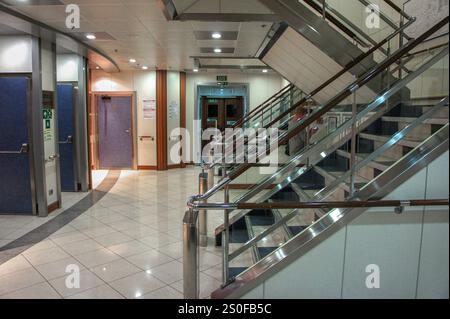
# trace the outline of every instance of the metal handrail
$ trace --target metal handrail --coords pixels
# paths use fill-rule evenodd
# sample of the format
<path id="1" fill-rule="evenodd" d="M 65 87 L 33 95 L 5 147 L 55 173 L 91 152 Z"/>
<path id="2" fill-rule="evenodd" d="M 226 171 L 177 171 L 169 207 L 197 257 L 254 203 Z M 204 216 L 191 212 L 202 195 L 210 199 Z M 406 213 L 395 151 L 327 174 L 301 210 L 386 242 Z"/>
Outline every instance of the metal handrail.
<path id="1" fill-rule="evenodd" d="M 369 208 L 392 207 L 436 206 L 449 206 L 449 199 L 431 199 L 427 200 L 423 199 L 416 199 L 414 200 L 377 200 L 355 201 L 328 201 L 296 202 L 297 201 L 281 202 L 253 203 L 200 203 L 195 205 L 195 210 L 201 210 L 205 209 L 210 210 L 216 210 L 220 211 L 224 210 L 243 209 L 249 209 L 253 210 L 258 209 L 323 209 L 346 208 Z"/>
<path id="2" fill-rule="evenodd" d="M 246 122 L 259 113 L 268 105 L 269 105 L 279 98 L 281 96 L 295 88 L 294 84 L 289 84 L 282 89 L 278 92 L 262 103 L 256 108 L 251 111 L 241 119 L 235 123 L 236 124 L 232 127 L 235 128 L 240 127 Z"/>
<path id="3" fill-rule="evenodd" d="M 398 34 L 403 31 L 413 23 L 417 20 L 413 17 L 409 22 L 405 24 L 369 50 L 367 52 L 363 53 L 349 63 L 332 77 L 323 83 L 318 87 L 302 99 L 286 110 L 280 114 L 268 124 L 264 128 L 268 128 L 273 127 L 276 123 L 282 119 L 287 115 L 293 112 L 296 108 L 309 101 L 315 96 L 328 86 L 350 70 L 352 68 L 362 61 L 377 50 L 381 48 L 393 38 Z M 284 125 L 290 121 L 291 116 L 283 121 L 280 125 Z M 396 63 L 396 60 L 393 62 Z"/>
<path id="4" fill-rule="evenodd" d="M 449 97 L 447 96 L 434 106 L 428 111 L 424 114 L 412 122 L 403 129 L 395 134 L 385 143 L 376 150 L 359 162 L 355 164 L 353 168 L 342 175 L 334 181 L 329 185 L 314 195 L 323 198 L 333 189 L 344 182 L 353 173 L 359 170 L 364 167 L 384 153 L 396 143 L 418 126 L 422 124 L 444 106 L 446 105 L 448 106 L 449 101 Z"/>
<path id="5" fill-rule="evenodd" d="M 314 199 L 318 198 L 319 200 L 324 198 L 346 180 L 359 170 L 378 157 L 393 146 L 400 140 L 414 129 L 423 123 L 424 121 L 432 116 L 445 105 L 448 105 L 448 97 L 440 102 L 422 116 L 418 118 L 403 129 L 395 134 L 383 145 L 363 160 L 355 165 L 339 178 L 335 179 L 332 183 L 323 189 L 318 193 L 315 194 Z M 248 241 L 229 255 L 229 260 L 233 259 L 271 233 L 276 229 L 293 218 L 298 215 L 298 208 L 314 208 L 312 209 L 331 208 L 329 207 L 291 207 L 296 204 L 283 202 L 285 203 L 252 203 L 249 205 L 237 205 L 245 208 L 237 208 L 246 210 L 257 209 L 272 209 L 279 208 L 277 204 L 284 205 L 282 208 L 287 209 L 294 208 L 296 209 L 256 236 Z M 272 206 L 267 204 L 273 204 L 276 205 L 272 208 Z M 323 203 L 328 203 L 324 201 L 319 201 Z M 343 209 L 348 207 L 339 207 Z"/>
<path id="6" fill-rule="evenodd" d="M 351 84 L 333 99 L 328 102 L 319 110 L 314 113 L 309 117 L 301 121 L 294 129 L 287 133 L 282 135 L 281 141 L 277 140 L 282 144 L 288 141 L 295 135 L 299 133 L 335 106 L 342 100 L 346 98 L 361 86 L 368 82 L 400 58 L 406 53 L 413 49 L 426 39 L 448 23 L 448 17 L 442 20 L 415 40 L 410 42 L 403 48 L 377 66 L 370 70 L 361 78 Z M 190 203 L 198 200 L 206 200 L 223 188 L 249 168 L 251 167 L 251 164 L 242 164 L 218 182 L 215 186 L 208 190 L 205 194 L 192 196 L 189 200 Z M 334 76 L 316 89 L 306 97 L 300 101 L 284 114 L 278 116 L 281 118 L 306 101 L 319 92 L 338 77 L 347 72 L 342 70 Z M 389 37 L 379 43 L 379 45 L 385 44 L 390 38 L 396 36 L 392 33 Z M 361 56 L 353 61 L 350 65 L 354 66 L 353 63 L 359 62 L 364 59 Z M 407 27 L 406 23 L 403 27 Z M 398 29 L 395 33 L 399 32 Z M 377 49 L 375 47 L 371 49 Z M 384 97 L 386 98 L 386 93 Z"/>
<path id="7" fill-rule="evenodd" d="M 319 119 L 326 113 L 339 104 L 343 100 L 348 97 L 359 88 L 366 84 L 381 73 L 407 53 L 443 27 L 448 23 L 448 17 L 446 17 L 416 39 L 408 43 L 407 45 L 400 49 L 387 59 L 379 64 L 373 69 L 369 71 L 328 102 L 321 108 L 308 117 L 303 120 L 294 128 L 278 140 L 278 144 L 282 145 L 298 134 Z M 233 171 L 229 173 L 229 179 L 235 179 L 248 169 L 248 164 L 244 164 Z"/>
<path id="8" fill-rule="evenodd" d="M 29 145 L 27 143 L 23 143 L 18 151 L 0 151 L 0 154 L 3 155 L 16 155 L 28 153 L 29 149 Z"/>

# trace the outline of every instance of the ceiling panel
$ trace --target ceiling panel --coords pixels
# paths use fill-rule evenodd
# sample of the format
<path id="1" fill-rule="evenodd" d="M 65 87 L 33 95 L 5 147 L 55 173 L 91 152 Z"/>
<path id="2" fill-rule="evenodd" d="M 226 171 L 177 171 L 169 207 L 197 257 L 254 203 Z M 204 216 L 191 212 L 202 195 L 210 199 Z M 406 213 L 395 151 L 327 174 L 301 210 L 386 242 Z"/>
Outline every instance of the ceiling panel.
<path id="1" fill-rule="evenodd" d="M 13 6 L 14 9 L 64 32 L 72 33 L 83 38 L 86 33 L 108 34 L 107 38 L 100 36 L 98 40 L 88 42 L 115 59 L 121 69 L 131 69 L 144 64 L 161 68 L 170 66 L 182 69 L 191 69 L 195 66 L 191 56 L 200 55 L 201 48 L 206 48 L 201 55 L 245 56 L 251 56 L 255 54 L 271 26 L 269 22 L 243 22 L 167 21 L 159 5 L 157 0 L 62 0 L 53 2 L 47 2 L 42 5 L 27 5 Z M 186 12 L 195 13 L 228 12 L 265 14 L 270 12 L 259 4 L 258 0 L 174 0 L 178 13 Z M 81 11 L 81 28 L 76 30 L 68 30 L 65 25 L 66 14 L 65 9 L 65 4 L 79 4 Z M 211 32 L 220 32 L 224 34 L 221 40 L 210 39 Z M 224 48 L 224 53 L 218 55 L 212 51 L 217 47 Z M 139 60 L 136 65 L 128 63 L 130 57 Z"/>

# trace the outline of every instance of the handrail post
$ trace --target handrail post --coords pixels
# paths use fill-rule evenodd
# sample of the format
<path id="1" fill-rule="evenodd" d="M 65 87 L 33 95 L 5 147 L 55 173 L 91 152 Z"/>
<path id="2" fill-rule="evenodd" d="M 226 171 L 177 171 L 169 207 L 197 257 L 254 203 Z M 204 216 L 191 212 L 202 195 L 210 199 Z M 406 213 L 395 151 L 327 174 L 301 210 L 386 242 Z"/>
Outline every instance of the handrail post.
<path id="1" fill-rule="evenodd" d="M 228 282 L 229 278 L 229 225 L 229 212 L 228 210 L 224 210 L 224 230 L 222 234 L 223 261 L 222 267 L 223 273 L 222 279 L 224 287 Z M 224 188 L 224 203 L 229 203 L 229 190 L 228 186 Z"/>
<path id="2" fill-rule="evenodd" d="M 351 175 L 350 176 L 350 197 L 353 197 L 355 192 L 355 176 L 356 172 L 354 171 L 353 170 L 356 164 L 356 142 L 357 136 L 356 132 L 357 120 L 356 121 L 357 115 L 357 100 L 356 89 L 353 93 L 352 111 L 352 115 L 351 138 L 351 146 L 350 163 L 349 163 Z"/>
<path id="3" fill-rule="evenodd" d="M 207 225 L 207 210 L 201 209 L 198 214 L 199 216 L 199 245 L 202 247 L 207 247 L 208 236 Z M 206 173 L 203 172 L 199 174 L 199 195 L 203 195 L 208 191 L 209 187 L 209 176 L 210 172 Z M 205 199 L 204 203 L 208 202 Z"/>
<path id="4" fill-rule="evenodd" d="M 185 214 L 183 221 L 183 283 L 184 299 L 199 299 L 199 264 L 198 241 L 198 231 L 197 226 L 198 214 L 199 213 L 190 208 Z"/>

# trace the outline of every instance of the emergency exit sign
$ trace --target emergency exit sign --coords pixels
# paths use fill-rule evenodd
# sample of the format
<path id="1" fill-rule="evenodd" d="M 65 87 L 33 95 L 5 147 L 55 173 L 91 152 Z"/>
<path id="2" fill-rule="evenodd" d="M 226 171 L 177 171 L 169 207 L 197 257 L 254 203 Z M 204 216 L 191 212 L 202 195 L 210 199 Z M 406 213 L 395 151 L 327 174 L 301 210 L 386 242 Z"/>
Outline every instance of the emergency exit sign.
<path id="1" fill-rule="evenodd" d="M 217 82 L 228 82 L 228 77 L 225 75 L 221 75 L 217 76 Z"/>

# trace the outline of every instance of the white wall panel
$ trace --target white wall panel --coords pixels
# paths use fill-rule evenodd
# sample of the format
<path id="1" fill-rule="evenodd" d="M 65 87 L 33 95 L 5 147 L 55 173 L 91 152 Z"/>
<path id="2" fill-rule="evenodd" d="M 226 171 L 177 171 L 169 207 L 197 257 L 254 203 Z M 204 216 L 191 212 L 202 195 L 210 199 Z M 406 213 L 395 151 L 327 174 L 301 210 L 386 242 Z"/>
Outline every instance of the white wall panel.
<path id="1" fill-rule="evenodd" d="M 0 36 L 0 73 L 32 73 L 32 61 L 31 36 Z"/>

